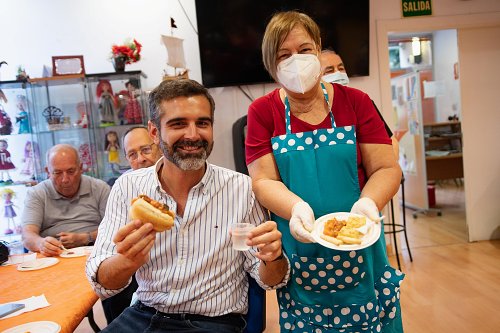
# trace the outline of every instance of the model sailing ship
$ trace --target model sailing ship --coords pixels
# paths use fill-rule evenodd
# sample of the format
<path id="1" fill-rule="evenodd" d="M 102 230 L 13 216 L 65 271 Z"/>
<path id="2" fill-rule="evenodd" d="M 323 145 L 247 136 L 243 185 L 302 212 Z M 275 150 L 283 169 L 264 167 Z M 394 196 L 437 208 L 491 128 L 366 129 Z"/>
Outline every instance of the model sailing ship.
<path id="1" fill-rule="evenodd" d="M 188 78 L 188 69 L 186 68 L 186 64 L 184 56 L 183 43 L 183 39 L 173 36 L 173 29 L 177 27 L 173 18 L 170 18 L 171 32 L 170 36 L 165 35 L 161 35 L 161 41 L 165 46 L 167 50 L 167 67 L 164 72 L 163 80 L 172 80 L 180 78 Z"/>

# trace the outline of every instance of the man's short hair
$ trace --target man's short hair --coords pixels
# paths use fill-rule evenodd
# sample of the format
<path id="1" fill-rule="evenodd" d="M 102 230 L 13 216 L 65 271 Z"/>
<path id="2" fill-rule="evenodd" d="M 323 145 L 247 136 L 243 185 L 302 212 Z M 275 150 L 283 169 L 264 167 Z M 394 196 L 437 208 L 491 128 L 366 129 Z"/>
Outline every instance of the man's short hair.
<path id="1" fill-rule="evenodd" d="M 164 101 L 172 100 L 178 97 L 183 97 L 202 96 L 206 97 L 210 104 L 212 123 L 214 120 L 215 103 L 207 88 L 194 80 L 186 79 L 177 79 L 175 80 L 167 80 L 160 83 L 149 95 L 149 108 L 150 118 L 154 125 L 159 129 L 161 128 L 160 120 L 161 114 L 160 104 Z"/>

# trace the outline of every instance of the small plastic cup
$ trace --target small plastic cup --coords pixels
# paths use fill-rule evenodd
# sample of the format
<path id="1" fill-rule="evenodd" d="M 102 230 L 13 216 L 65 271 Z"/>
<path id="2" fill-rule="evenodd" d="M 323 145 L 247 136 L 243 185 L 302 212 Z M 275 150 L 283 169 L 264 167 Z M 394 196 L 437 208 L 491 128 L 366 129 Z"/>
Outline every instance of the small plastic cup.
<path id="1" fill-rule="evenodd" d="M 251 248 L 246 243 L 247 238 L 250 231 L 255 228 L 255 225 L 248 223 L 233 223 L 231 229 L 233 248 L 238 251 L 245 251 Z"/>

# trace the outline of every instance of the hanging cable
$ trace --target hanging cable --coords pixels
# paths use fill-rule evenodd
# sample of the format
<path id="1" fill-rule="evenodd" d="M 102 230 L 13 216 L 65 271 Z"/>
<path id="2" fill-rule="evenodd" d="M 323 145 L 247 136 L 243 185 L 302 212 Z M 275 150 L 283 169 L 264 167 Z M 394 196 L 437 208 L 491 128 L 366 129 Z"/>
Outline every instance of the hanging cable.
<path id="1" fill-rule="evenodd" d="M 252 102 L 253 102 L 253 100 L 249 94 L 245 91 L 243 90 L 241 86 L 238 86 L 238 87 L 247 98 Z"/>
<path id="2" fill-rule="evenodd" d="M 187 14 L 187 13 L 182 5 L 180 0 L 178 0 L 178 2 L 186 17 L 188 21 L 192 27 L 195 33 L 198 35 L 198 33 L 196 29 L 190 19 L 188 15 Z"/>

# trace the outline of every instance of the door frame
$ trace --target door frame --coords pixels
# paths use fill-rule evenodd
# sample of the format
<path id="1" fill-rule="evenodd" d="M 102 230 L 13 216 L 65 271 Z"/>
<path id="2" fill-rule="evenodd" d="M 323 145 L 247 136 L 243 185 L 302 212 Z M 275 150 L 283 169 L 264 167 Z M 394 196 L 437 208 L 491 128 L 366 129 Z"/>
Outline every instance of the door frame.
<path id="1" fill-rule="evenodd" d="M 435 17 L 432 16 L 403 19 L 377 20 L 376 27 L 379 79 L 381 103 L 381 110 L 385 110 L 384 117 L 390 117 L 389 113 L 392 107 L 391 81 L 389 63 L 388 35 L 391 33 L 399 33 L 421 31 L 432 31 L 439 30 L 456 29 L 458 35 L 461 29 L 481 28 L 498 26 L 500 21 L 500 12 L 492 12 L 494 13 L 441 16 Z M 467 184 L 473 180 L 464 177 L 464 184 L 466 203 L 466 218 L 471 210 L 467 206 L 473 201 L 471 195 L 467 190 Z M 469 135 L 474 135 L 474 133 L 468 133 L 466 124 L 462 124 L 462 129 L 463 141 L 466 142 Z M 462 110 L 462 119 L 465 114 L 470 111 L 463 107 Z M 463 159 L 465 169 L 467 156 L 464 152 Z M 470 233 L 468 233 L 469 242 L 476 239 L 471 239 Z M 467 219 L 467 224 L 472 223 L 472 219 Z M 467 175 L 467 169 L 463 172 Z M 460 58 L 460 47 L 459 49 L 459 60 Z"/>

